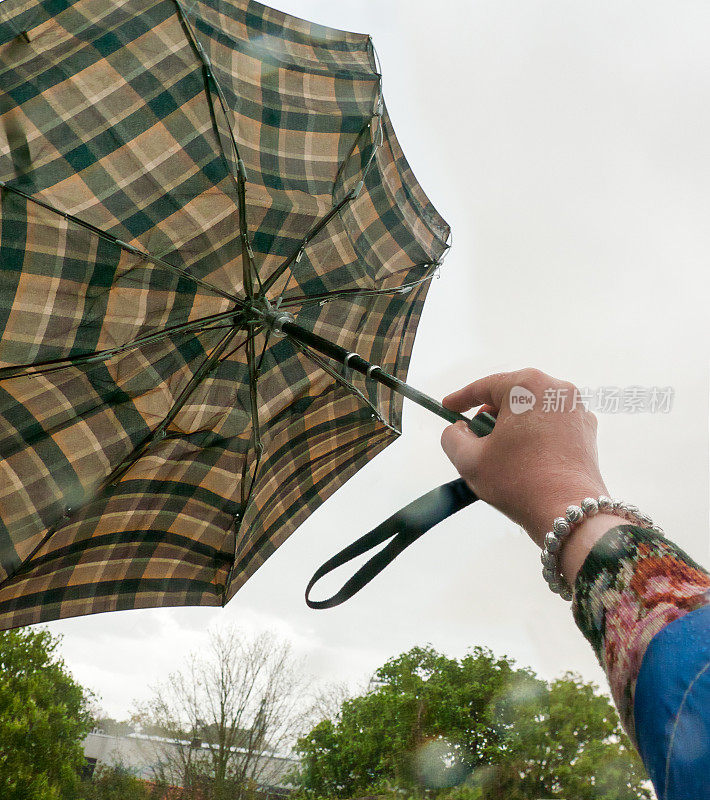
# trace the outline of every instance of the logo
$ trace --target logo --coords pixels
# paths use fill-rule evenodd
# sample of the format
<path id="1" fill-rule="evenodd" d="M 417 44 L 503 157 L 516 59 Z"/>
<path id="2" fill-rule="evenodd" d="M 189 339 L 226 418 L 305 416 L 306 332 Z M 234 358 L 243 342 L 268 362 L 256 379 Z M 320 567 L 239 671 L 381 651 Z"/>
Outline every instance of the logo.
<path id="1" fill-rule="evenodd" d="M 512 412 L 516 414 L 520 414 L 533 409 L 536 401 L 535 395 L 529 390 L 524 387 L 516 386 L 511 389 L 509 397 L 509 404 Z"/>

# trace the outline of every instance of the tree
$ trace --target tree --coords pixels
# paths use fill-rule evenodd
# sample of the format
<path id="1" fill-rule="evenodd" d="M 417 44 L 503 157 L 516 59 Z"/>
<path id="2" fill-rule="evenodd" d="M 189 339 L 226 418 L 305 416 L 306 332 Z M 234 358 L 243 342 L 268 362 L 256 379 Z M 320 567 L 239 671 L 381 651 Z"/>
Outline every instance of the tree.
<path id="1" fill-rule="evenodd" d="M 80 774 L 84 759 L 81 742 L 90 729 L 89 698 L 84 689 L 75 682 L 58 654 L 59 637 L 54 637 L 46 630 L 23 629 L 0 633 L 0 796 L 5 800 L 76 800 Z"/>
<path id="2" fill-rule="evenodd" d="M 272 754 L 290 750 L 301 718 L 299 706 L 303 681 L 301 669 L 291 654 L 289 646 L 268 633 L 250 639 L 233 628 L 211 634 L 209 646 L 204 655 L 191 654 L 185 666 L 153 689 L 153 697 L 138 715 L 144 730 L 162 737 L 151 745 L 157 750 L 159 764 L 155 776 L 157 783 L 183 787 L 177 797 L 204 800 L 244 800 L 259 783 L 274 780 Z"/>
<path id="3" fill-rule="evenodd" d="M 342 709 L 346 701 L 351 699 L 358 694 L 346 682 L 333 682 L 319 686 L 313 696 L 311 704 L 304 721 L 311 724 L 306 729 L 314 727 L 323 720 L 330 719 L 334 720 L 339 718 Z M 366 691 L 364 685 L 362 691 Z"/>
<path id="4" fill-rule="evenodd" d="M 483 800 L 535 800 L 540 797 L 572 797 L 576 800 L 641 800 L 650 796 L 644 786 L 645 776 L 619 725 L 614 707 L 592 686 L 569 674 L 549 685 L 529 670 L 518 668 L 508 657 L 496 658 L 490 651 L 477 647 L 460 660 L 449 658 L 428 647 L 417 647 L 391 660 L 377 670 L 369 691 L 342 704 L 338 715 L 323 720 L 296 744 L 303 761 L 297 776 L 303 797 L 354 797 L 388 789 L 406 790 L 415 794 L 421 790 L 443 797 L 479 797 Z"/>
<path id="5" fill-rule="evenodd" d="M 102 764 L 96 769 L 92 778 L 84 782 L 82 788 L 84 800 L 151 800 L 152 796 L 151 789 L 146 783 L 135 776 L 127 769 L 121 765 L 109 766 Z M 161 796 L 156 793 L 155 797 Z"/>

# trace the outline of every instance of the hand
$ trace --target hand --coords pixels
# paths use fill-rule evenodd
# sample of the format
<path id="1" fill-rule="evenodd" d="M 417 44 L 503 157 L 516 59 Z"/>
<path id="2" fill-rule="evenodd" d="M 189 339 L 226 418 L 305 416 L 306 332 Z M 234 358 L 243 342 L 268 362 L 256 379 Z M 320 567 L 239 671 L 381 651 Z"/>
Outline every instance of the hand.
<path id="1" fill-rule="evenodd" d="M 462 421 L 445 429 L 441 441 L 444 451 L 470 487 L 481 499 L 492 505 L 525 529 L 534 541 L 540 546 L 555 517 L 562 515 L 569 504 L 579 504 L 584 497 L 609 494 L 599 471 L 596 442 L 597 421 L 594 414 L 585 410 L 573 384 L 555 379 L 536 369 L 526 369 L 515 372 L 495 374 L 478 380 L 445 398 L 442 403 L 451 410 L 464 412 L 478 406 L 497 417 L 495 428 L 490 435 L 479 439 Z M 579 525 L 580 538 L 575 531 L 562 550 L 562 572 L 571 584 L 589 548 L 608 529 L 621 523 L 618 517 L 601 514 Z M 527 389 L 536 397 L 533 408 L 516 414 L 511 409 L 511 391 L 516 387 Z M 543 411 L 544 390 L 561 391 L 565 399 L 564 410 Z M 577 547 L 571 547 L 572 539 L 577 540 Z"/>

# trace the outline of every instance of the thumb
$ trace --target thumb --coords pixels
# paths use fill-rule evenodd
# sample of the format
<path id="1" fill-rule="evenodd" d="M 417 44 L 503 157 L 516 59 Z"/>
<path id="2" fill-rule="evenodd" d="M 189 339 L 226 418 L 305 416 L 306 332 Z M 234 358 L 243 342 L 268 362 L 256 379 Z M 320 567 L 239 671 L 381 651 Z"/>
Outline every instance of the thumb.
<path id="1" fill-rule="evenodd" d="M 484 440 L 472 432 L 465 422 L 458 422 L 444 429 L 441 438 L 441 445 L 446 455 L 461 475 L 466 478 L 470 478 L 473 474 L 475 465 L 478 460 L 481 450 L 484 445 Z"/>

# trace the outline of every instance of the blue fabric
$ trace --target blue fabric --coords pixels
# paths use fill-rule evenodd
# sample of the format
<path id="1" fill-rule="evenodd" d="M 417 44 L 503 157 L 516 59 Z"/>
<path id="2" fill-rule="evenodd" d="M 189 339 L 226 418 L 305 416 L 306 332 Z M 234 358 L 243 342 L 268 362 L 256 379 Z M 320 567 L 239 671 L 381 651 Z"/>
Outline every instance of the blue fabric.
<path id="1" fill-rule="evenodd" d="M 637 681 L 634 702 L 634 716 L 639 750 L 655 788 L 659 800 L 710 800 L 710 605 L 689 613 L 669 624 L 653 637 L 645 653 Z"/>

